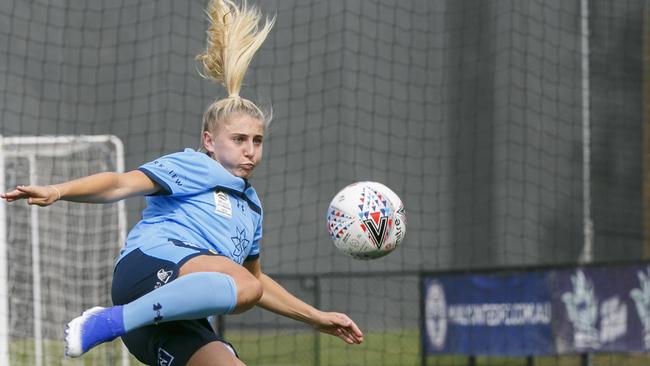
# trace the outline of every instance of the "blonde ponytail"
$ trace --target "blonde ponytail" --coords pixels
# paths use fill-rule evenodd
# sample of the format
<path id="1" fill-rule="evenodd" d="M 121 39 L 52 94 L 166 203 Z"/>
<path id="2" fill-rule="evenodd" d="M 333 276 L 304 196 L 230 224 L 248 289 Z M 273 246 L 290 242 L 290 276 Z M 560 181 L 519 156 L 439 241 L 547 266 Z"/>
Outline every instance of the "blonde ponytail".
<path id="1" fill-rule="evenodd" d="M 232 0 L 211 0 L 206 11 L 211 22 L 207 32 L 207 46 L 205 51 L 196 57 L 202 63 L 204 71 L 201 75 L 206 78 L 222 84 L 228 93 L 228 97 L 214 102 L 209 106 L 204 115 L 203 122 L 203 131 L 213 131 L 217 124 L 229 118 L 234 114 L 241 113 L 260 119 L 266 126 L 270 121 L 271 116 L 264 113 L 251 101 L 240 97 L 240 92 L 243 80 L 248 67 L 254 55 L 263 43 L 275 22 L 275 18 L 267 18 L 261 28 L 262 13 L 255 7 L 249 6 L 245 0 L 238 7 Z"/>
<path id="2" fill-rule="evenodd" d="M 231 0 L 212 0 L 208 6 L 207 13 L 211 24 L 207 32 L 207 50 L 196 58 L 203 63 L 205 73 L 204 77 L 211 79 L 224 85 L 230 97 L 235 97 L 239 95 L 243 79 L 249 65 L 254 55 L 263 43 L 274 24 L 275 18 L 267 19 L 261 29 L 259 26 L 262 16 L 258 8 L 249 7 L 244 0 L 239 8 Z"/>

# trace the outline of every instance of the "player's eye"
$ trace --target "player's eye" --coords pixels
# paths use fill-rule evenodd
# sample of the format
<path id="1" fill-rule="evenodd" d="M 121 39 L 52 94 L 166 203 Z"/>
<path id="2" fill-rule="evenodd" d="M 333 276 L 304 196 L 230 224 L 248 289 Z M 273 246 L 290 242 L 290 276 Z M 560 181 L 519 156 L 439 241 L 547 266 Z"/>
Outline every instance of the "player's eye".
<path id="1" fill-rule="evenodd" d="M 261 145 L 263 141 L 263 139 L 258 137 L 257 137 L 253 139 L 253 141 L 255 145 Z"/>

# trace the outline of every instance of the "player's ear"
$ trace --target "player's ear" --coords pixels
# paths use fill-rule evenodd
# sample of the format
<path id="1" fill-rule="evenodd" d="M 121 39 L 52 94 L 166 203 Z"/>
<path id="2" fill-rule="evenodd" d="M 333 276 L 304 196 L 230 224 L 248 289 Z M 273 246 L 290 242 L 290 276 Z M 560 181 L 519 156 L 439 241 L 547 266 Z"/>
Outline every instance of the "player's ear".
<path id="1" fill-rule="evenodd" d="M 208 131 L 203 131 L 202 138 L 202 143 L 205 150 L 211 155 L 214 153 L 214 148 L 215 150 L 214 143 L 214 139 L 212 134 Z"/>

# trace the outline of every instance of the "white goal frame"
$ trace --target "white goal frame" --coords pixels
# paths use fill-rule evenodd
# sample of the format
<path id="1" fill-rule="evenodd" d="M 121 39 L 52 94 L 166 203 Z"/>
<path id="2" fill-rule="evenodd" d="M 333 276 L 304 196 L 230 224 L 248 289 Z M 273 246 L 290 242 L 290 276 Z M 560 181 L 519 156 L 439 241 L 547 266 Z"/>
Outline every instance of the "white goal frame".
<path id="1" fill-rule="evenodd" d="M 37 156 L 47 156 L 51 157 L 62 156 L 80 149 L 74 142 L 107 143 L 114 145 L 116 156 L 116 172 L 124 172 L 124 145 L 118 137 L 113 135 L 78 135 L 56 136 L 27 136 L 5 137 L 0 136 L 0 191 L 5 192 L 12 187 L 6 187 L 5 176 L 5 158 L 16 156 L 26 157 L 30 161 L 29 170 L 29 184 L 34 183 L 36 174 L 34 162 Z M 7 216 L 6 203 L 2 202 L 0 206 L 0 365 L 9 365 L 9 331 L 8 284 L 9 278 L 7 258 Z M 34 281 L 33 286 L 34 310 L 35 366 L 43 366 L 42 318 L 41 295 L 42 287 L 40 281 L 40 257 L 38 227 L 38 206 L 30 206 L 30 214 L 32 223 L 31 228 L 33 272 Z M 125 241 L 127 226 L 126 209 L 124 201 L 118 201 L 118 233 L 120 245 Z M 38 153 L 21 150 L 19 154 L 3 149 L 7 145 L 25 145 L 34 144 L 39 145 Z M 129 365 L 129 354 L 125 347 L 122 343 L 122 351 L 121 364 L 125 366 Z M 47 144 L 56 144 L 56 148 L 48 149 Z"/>

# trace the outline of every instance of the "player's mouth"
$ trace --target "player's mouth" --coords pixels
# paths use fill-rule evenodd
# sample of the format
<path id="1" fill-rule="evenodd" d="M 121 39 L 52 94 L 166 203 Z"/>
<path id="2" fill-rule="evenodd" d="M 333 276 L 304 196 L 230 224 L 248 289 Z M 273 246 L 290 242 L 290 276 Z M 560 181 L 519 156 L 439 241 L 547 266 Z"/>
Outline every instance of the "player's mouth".
<path id="1" fill-rule="evenodd" d="M 239 165 L 240 169 L 241 169 L 247 172 L 251 172 L 254 169 L 255 165 L 251 163 L 246 163 L 248 164 L 241 164 Z"/>

